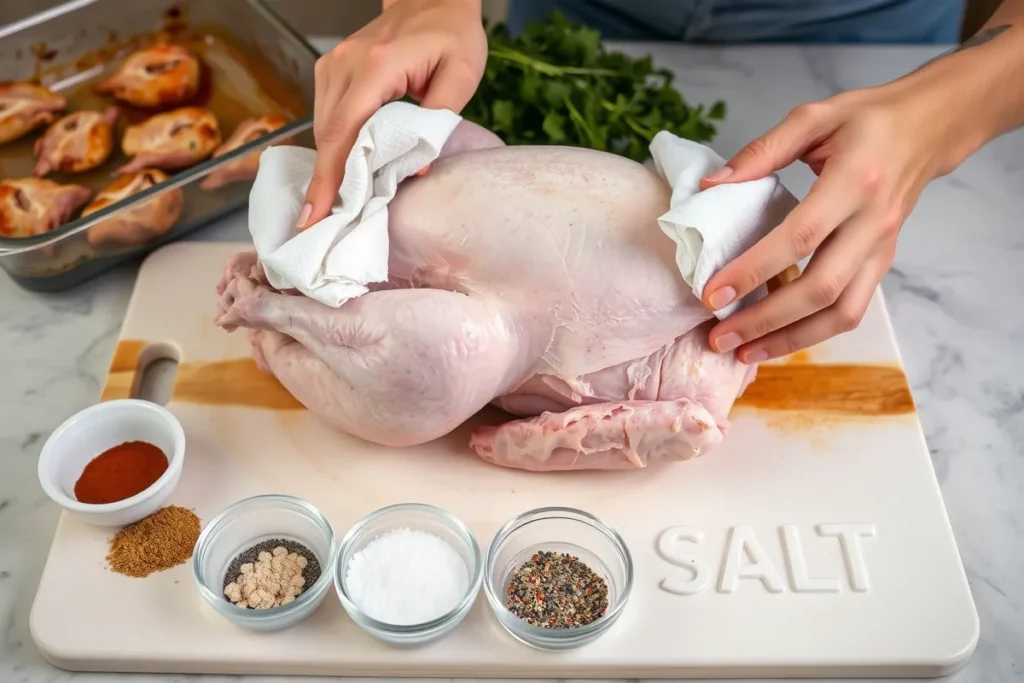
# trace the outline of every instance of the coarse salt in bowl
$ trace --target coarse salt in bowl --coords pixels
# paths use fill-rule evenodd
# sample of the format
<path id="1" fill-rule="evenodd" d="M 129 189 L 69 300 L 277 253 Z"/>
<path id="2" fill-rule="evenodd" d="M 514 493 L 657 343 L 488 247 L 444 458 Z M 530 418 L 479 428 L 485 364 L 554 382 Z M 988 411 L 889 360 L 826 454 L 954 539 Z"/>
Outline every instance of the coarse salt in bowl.
<path id="1" fill-rule="evenodd" d="M 439 639 L 457 626 L 470 611 L 483 581 L 483 554 L 473 534 L 463 522 L 447 511 L 427 504 L 407 503 L 382 508 L 366 516 L 347 533 L 340 543 L 334 567 L 334 585 L 340 601 L 351 619 L 369 634 L 389 644 L 403 646 L 419 645 Z M 404 580 L 418 586 L 429 586 L 441 594 L 452 596 L 451 607 L 442 613 L 437 612 L 441 603 L 427 601 L 417 604 L 412 600 L 402 600 L 404 592 L 394 584 Z M 424 565 L 390 563 L 391 558 L 415 557 L 417 553 L 427 553 L 442 566 L 450 565 L 456 555 L 462 565 L 440 577 L 417 571 Z M 460 595 L 450 593 L 457 584 L 462 588 Z M 393 616 L 392 623 L 384 619 L 385 614 Z M 373 563 L 359 567 L 361 562 Z"/>

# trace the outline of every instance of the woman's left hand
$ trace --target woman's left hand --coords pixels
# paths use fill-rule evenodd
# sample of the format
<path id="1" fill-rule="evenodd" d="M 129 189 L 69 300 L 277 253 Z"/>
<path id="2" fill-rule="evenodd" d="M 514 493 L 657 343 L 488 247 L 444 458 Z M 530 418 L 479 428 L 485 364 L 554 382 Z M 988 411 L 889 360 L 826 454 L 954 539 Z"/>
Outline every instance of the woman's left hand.
<path id="1" fill-rule="evenodd" d="M 951 171 L 983 142 L 962 123 L 956 99 L 957 79 L 916 74 L 880 87 L 850 91 L 822 101 L 798 106 L 782 123 L 741 150 L 724 168 L 702 180 L 701 187 L 759 179 L 800 159 L 818 176 L 805 199 L 770 234 L 715 274 L 704 289 L 704 304 L 711 310 L 719 310 L 804 258 L 812 256 L 804 273 L 758 302 L 720 322 L 710 332 L 711 348 L 722 353 L 735 349 L 741 362 L 753 363 L 793 353 L 858 326 L 876 288 L 893 261 L 899 230 L 928 181 Z"/>

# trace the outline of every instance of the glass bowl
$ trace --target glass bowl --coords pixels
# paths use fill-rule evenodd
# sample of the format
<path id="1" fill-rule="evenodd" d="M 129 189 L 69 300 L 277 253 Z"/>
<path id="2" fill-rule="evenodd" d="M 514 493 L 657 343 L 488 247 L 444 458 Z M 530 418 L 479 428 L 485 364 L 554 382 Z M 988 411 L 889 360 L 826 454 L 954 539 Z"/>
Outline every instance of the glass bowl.
<path id="1" fill-rule="evenodd" d="M 475 537 L 464 523 L 449 512 L 427 504 L 409 503 L 385 507 L 366 516 L 347 533 L 340 543 L 334 568 L 334 585 L 340 601 L 351 619 L 369 634 L 388 644 L 400 646 L 417 646 L 439 639 L 455 628 L 471 610 L 483 580 L 483 555 Z M 453 609 L 441 616 L 426 622 L 409 625 L 399 625 L 382 622 L 368 615 L 353 601 L 346 584 L 346 576 L 349 560 L 378 536 L 396 529 L 420 530 L 431 533 L 448 542 L 465 562 L 469 576 L 469 585 L 466 593 Z"/>
<path id="2" fill-rule="evenodd" d="M 501 528 L 490 544 L 486 555 L 484 589 L 493 613 L 508 633 L 525 644 L 543 650 L 568 650 L 587 644 L 605 633 L 618 619 L 629 598 L 634 574 L 632 558 L 624 541 L 619 534 L 595 516 L 583 511 L 566 507 L 546 507 L 529 511 L 512 519 Z M 577 557 L 606 581 L 609 590 L 608 607 L 603 616 L 590 624 L 570 629 L 541 628 L 519 618 L 506 607 L 504 600 L 512 574 L 537 551 L 568 553 Z"/>
<path id="3" fill-rule="evenodd" d="M 290 627 L 306 619 L 323 601 L 331 581 L 331 562 L 334 556 L 334 533 L 330 522 L 310 503 L 292 496 L 271 494 L 247 498 L 235 503 L 216 516 L 202 531 L 195 547 L 192 563 L 194 580 L 201 594 L 219 613 L 237 626 L 256 631 L 276 631 Z M 252 546 L 264 541 L 279 538 L 299 542 L 314 554 L 321 567 L 320 577 L 289 604 L 267 609 L 251 609 L 237 606 L 225 597 L 223 590 L 226 571 L 237 556 Z"/>

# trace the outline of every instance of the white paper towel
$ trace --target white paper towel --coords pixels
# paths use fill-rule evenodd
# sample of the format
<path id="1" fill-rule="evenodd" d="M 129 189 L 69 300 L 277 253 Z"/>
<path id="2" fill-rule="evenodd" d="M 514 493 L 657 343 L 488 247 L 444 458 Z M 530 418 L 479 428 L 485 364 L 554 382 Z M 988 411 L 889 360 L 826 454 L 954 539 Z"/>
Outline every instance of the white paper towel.
<path id="1" fill-rule="evenodd" d="M 282 145 L 268 148 L 261 154 L 258 172 L 250 193 L 249 226 L 256 250 L 270 284 L 278 289 L 294 289 L 333 308 L 368 291 L 367 284 L 387 281 L 388 251 L 388 206 L 400 182 L 436 159 L 461 117 L 448 110 L 425 109 L 405 102 L 392 102 L 379 109 L 361 129 L 345 167 L 343 183 L 331 215 L 299 233 L 295 227 L 314 168 L 316 150 Z"/>
<path id="2" fill-rule="evenodd" d="M 758 180 L 716 186 L 703 191 L 698 188 L 700 179 L 725 165 L 726 161 L 708 147 L 661 130 L 653 139 L 650 148 L 656 169 L 672 188 L 670 209 L 658 219 L 662 231 L 677 244 L 676 261 L 683 278 L 698 298 L 702 298 L 704 287 L 714 274 L 753 245 L 781 222 L 798 202 L 775 174 Z M 745 297 L 715 312 L 720 320 L 767 295 L 766 286 L 762 285 Z"/>
<path id="3" fill-rule="evenodd" d="M 250 193 L 249 226 L 257 253 L 271 285 L 279 289 L 294 289 L 333 308 L 368 291 L 367 285 L 388 280 L 388 206 L 400 182 L 436 159 L 461 117 L 448 110 L 431 110 L 395 101 L 379 109 L 364 126 L 346 163 L 344 180 L 331 215 L 300 233 L 294 228 L 315 163 L 315 150 L 286 146 L 269 147 L 261 156 L 258 173 Z M 654 137 L 650 148 L 656 169 L 672 188 L 670 210 L 658 219 L 661 229 L 677 244 L 676 259 L 683 278 L 699 299 L 710 277 L 779 223 L 797 202 L 774 177 L 699 191 L 698 180 L 726 162 L 709 148 L 662 131 Z M 722 318 L 766 294 L 763 287 L 715 314 Z"/>

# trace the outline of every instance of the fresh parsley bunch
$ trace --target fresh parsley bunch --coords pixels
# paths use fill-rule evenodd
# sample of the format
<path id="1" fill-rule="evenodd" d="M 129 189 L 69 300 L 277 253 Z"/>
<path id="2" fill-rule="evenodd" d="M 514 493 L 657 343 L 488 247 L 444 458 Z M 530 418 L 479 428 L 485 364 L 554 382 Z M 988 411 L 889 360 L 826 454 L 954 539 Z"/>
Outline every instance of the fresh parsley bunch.
<path id="1" fill-rule="evenodd" d="M 668 69 L 656 69 L 650 57 L 635 60 L 622 53 L 606 51 L 596 30 L 574 24 L 557 11 L 552 12 L 545 23 L 531 23 L 520 37 L 510 38 L 506 26 L 499 23 L 488 28 L 489 55 L 481 84 L 461 115 L 497 133 L 508 144 L 555 144 L 585 147 L 619 154 L 640 162 L 649 157 L 648 145 L 655 134 L 664 128 L 678 136 L 700 142 L 710 141 L 717 132 L 712 121 L 725 118 L 725 102 L 717 101 L 707 112 L 702 105 L 689 105 L 673 85 L 673 75 Z"/>

